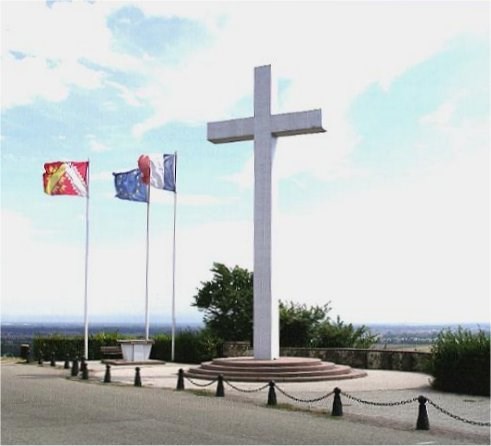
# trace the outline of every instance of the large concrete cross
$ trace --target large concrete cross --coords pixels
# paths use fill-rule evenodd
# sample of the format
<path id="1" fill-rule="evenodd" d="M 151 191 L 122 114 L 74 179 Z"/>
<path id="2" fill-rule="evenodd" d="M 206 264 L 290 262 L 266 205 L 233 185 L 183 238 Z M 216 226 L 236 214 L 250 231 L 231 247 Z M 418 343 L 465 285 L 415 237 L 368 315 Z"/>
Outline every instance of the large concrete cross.
<path id="1" fill-rule="evenodd" d="M 239 141 L 254 140 L 254 263 L 253 298 L 253 346 L 255 359 L 273 360 L 279 357 L 279 310 L 278 299 L 272 288 L 272 185 L 273 161 L 277 137 L 323 132 L 321 110 L 317 110 L 271 115 L 271 65 L 255 67 L 254 80 L 254 117 L 207 123 L 207 139 L 213 143 L 226 143 Z"/>

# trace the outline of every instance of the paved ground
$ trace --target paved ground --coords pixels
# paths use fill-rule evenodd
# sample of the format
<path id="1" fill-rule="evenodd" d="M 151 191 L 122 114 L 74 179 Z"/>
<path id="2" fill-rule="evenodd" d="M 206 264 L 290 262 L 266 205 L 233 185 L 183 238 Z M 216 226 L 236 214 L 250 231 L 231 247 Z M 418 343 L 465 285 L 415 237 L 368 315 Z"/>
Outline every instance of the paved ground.
<path id="1" fill-rule="evenodd" d="M 346 395 L 369 401 L 394 402 L 411 399 L 422 394 L 451 413 L 470 420 L 490 422 L 490 398 L 438 393 L 428 387 L 428 375 L 400 372 L 368 371 L 368 377 L 354 380 L 313 383 L 287 383 L 278 385 L 277 399 L 282 410 L 266 408 L 267 389 L 258 392 L 244 393 L 225 383 L 225 398 L 215 398 L 216 382 L 205 389 L 185 380 L 186 392 L 176 392 L 177 370 L 189 366 L 181 364 L 141 366 L 142 389 L 133 386 L 135 371 L 133 366 L 113 366 L 111 370 L 112 384 L 102 384 L 106 366 L 98 362 L 89 362 L 90 380 L 68 379 L 70 372 L 59 367 L 28 365 L 2 365 L 2 415 L 1 444 L 490 444 L 489 427 L 475 426 L 452 418 L 429 406 L 430 431 L 415 431 L 418 408 L 417 402 L 391 407 L 383 407 L 364 404 L 349 399 Z M 332 395 L 316 404 L 301 403 L 282 395 L 280 389 L 298 399 L 313 399 L 328 394 L 336 385 L 342 389 L 343 417 L 328 417 L 332 406 Z M 231 383 L 240 390 L 254 390 L 262 386 L 255 383 Z M 208 382 L 193 381 L 202 385 Z M 302 409 L 295 412 L 291 407 Z"/>

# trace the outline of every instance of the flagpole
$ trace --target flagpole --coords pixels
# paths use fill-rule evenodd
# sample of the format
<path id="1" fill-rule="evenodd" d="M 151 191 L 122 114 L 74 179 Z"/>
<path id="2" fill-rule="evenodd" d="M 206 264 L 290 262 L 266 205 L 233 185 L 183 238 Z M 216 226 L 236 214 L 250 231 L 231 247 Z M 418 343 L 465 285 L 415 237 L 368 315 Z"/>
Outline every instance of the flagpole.
<path id="1" fill-rule="evenodd" d="M 87 162 L 87 183 L 86 206 L 86 230 L 85 253 L 85 272 L 84 307 L 84 356 L 88 361 L 88 295 L 88 271 L 89 249 L 89 197 L 90 189 L 89 185 L 90 183 L 89 179 L 90 171 L 90 159 Z"/>
<path id="2" fill-rule="evenodd" d="M 149 233 L 150 211 L 150 188 L 151 190 L 150 183 L 148 184 L 147 209 L 147 213 L 146 236 L 146 276 L 145 299 L 145 338 L 148 342 L 149 338 L 149 304 L 148 299 L 149 265 Z"/>
<path id="3" fill-rule="evenodd" d="M 173 270 L 172 293 L 172 323 L 171 346 L 171 361 L 173 362 L 175 358 L 175 330 L 176 326 L 175 309 L 175 283 L 176 249 L 176 220 L 177 198 L 177 180 L 176 176 L 177 168 L 177 152 L 175 152 L 174 157 L 174 179 L 175 183 L 174 198 L 174 213 L 173 236 Z"/>

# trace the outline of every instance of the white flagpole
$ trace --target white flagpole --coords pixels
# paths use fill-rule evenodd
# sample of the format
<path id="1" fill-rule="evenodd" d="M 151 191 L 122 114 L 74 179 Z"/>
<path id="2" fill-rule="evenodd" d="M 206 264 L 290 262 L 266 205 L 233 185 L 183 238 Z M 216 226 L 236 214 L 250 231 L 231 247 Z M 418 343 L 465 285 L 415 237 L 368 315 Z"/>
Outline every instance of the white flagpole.
<path id="1" fill-rule="evenodd" d="M 172 324 L 171 347 L 171 361 L 173 362 L 175 359 L 175 330 L 176 326 L 175 309 L 175 286 L 176 252 L 176 220 L 177 198 L 177 180 L 176 176 L 177 168 L 177 152 L 175 152 L 174 165 L 174 179 L 175 183 L 174 198 L 174 213 L 173 236 L 173 269 L 172 302 Z"/>
<path id="2" fill-rule="evenodd" d="M 149 307 L 148 296 L 149 260 L 149 233 L 150 211 L 150 193 L 151 187 L 149 182 L 148 187 L 147 215 L 146 238 L 146 277 L 145 300 L 145 338 L 148 342 L 149 338 Z"/>
<path id="3" fill-rule="evenodd" d="M 87 361 L 88 359 L 88 270 L 89 248 L 89 193 L 90 189 L 89 185 L 90 183 L 89 181 L 90 163 L 88 159 L 87 172 L 87 182 L 86 205 L 86 231 L 85 254 L 85 279 L 84 302 L 84 356 Z"/>

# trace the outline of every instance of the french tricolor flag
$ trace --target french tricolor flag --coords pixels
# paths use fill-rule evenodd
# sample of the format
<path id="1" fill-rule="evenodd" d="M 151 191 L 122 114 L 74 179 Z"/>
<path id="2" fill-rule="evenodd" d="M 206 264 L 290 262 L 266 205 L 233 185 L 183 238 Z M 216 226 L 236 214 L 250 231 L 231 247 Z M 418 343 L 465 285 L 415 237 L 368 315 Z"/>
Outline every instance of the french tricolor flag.
<path id="1" fill-rule="evenodd" d="M 142 174 L 142 182 L 150 185 L 156 188 L 176 192 L 176 158 L 175 154 L 159 154 L 157 155 L 141 155 L 138 160 L 138 166 Z"/>

